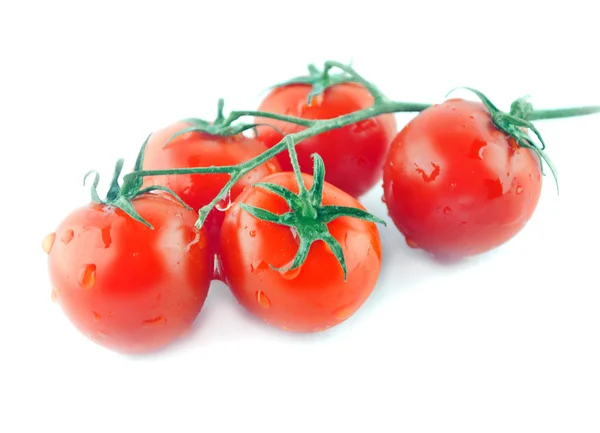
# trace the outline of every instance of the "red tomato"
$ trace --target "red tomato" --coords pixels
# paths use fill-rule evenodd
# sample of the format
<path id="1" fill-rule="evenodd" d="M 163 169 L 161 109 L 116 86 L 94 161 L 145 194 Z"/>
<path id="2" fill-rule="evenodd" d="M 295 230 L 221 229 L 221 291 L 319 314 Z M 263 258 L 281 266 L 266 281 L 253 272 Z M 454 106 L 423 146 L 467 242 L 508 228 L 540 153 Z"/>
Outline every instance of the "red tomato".
<path id="1" fill-rule="evenodd" d="M 213 265 L 205 231 L 194 229 L 197 214 L 171 199 L 157 194 L 145 194 L 131 201 L 134 208 L 146 221 L 153 225 L 153 229 L 133 219 L 117 208 L 96 203 L 76 209 L 61 222 L 56 230 L 44 239 L 43 246 L 49 257 L 49 271 L 54 298 L 77 329 L 104 347 L 120 352 L 129 353 L 149 352 L 169 344 L 189 329 L 204 304 L 211 279 Z"/>
<path id="2" fill-rule="evenodd" d="M 216 136 L 201 132 L 192 132 L 179 136 L 163 147 L 173 134 L 191 125 L 184 122 L 177 122 L 153 133 L 146 146 L 143 166 L 144 170 L 236 165 L 257 156 L 268 149 L 258 140 L 240 134 L 228 137 Z M 144 186 L 161 185 L 170 188 L 186 203 L 196 211 L 214 199 L 229 180 L 229 174 L 195 174 L 188 175 L 153 176 L 144 178 Z M 256 182 L 268 174 L 281 171 L 277 158 L 273 158 L 249 172 L 236 183 L 231 190 L 230 197 L 226 199 L 209 214 L 205 224 L 211 234 L 211 239 L 215 239 L 214 243 L 218 245 L 218 232 L 224 216 L 223 212 L 244 188 L 245 186 Z"/>
<path id="3" fill-rule="evenodd" d="M 299 268 L 281 273 L 269 266 L 281 267 L 290 266 L 298 249 L 299 241 L 295 229 L 256 218 L 241 208 L 240 203 L 259 207 L 277 214 L 282 214 L 290 210 L 288 204 L 279 196 L 260 188 L 248 187 L 237 199 L 226 215 L 221 232 L 221 258 L 225 281 L 241 305 L 250 312 L 273 326 L 292 331 L 303 332 L 321 331 L 336 325 L 348 318 L 363 304 L 371 293 L 378 279 L 381 265 L 381 248 L 379 234 L 374 223 L 348 217 L 340 217 L 327 224 L 331 234 L 341 244 L 348 270 L 346 283 L 341 266 L 327 245 L 320 240 L 313 243 L 306 260 Z M 324 183 L 323 204 L 355 207 L 365 210 L 357 200 L 330 184 Z M 262 181 L 281 185 L 297 193 L 298 187 L 292 172 L 269 175 Z M 309 189 L 313 181 L 312 176 L 304 175 L 305 183 Z"/>
<path id="4" fill-rule="evenodd" d="M 531 150 L 519 147 L 513 138 L 502 132 L 493 125 L 489 112 L 482 103 L 458 99 L 452 99 L 422 111 L 394 139 L 385 164 L 383 179 L 384 197 L 390 215 L 410 246 L 417 247 L 444 258 L 454 259 L 486 252 L 508 241 L 522 229 L 533 214 L 541 194 L 541 179 L 540 160 Z"/>
<path id="5" fill-rule="evenodd" d="M 321 156 L 327 169 L 325 180 L 353 196 L 358 197 L 370 190 L 381 178 L 383 164 L 392 139 L 396 132 L 396 121 L 393 114 L 385 114 L 305 139 L 296 145 L 299 162 L 303 172 L 313 175 L 311 154 L 317 153 Z M 310 84 L 293 84 L 275 88 L 260 104 L 259 110 L 309 119 L 329 119 L 354 112 L 372 106 L 373 99 L 369 92 L 361 85 L 353 83 L 344 83 L 330 86 L 320 96 L 314 97 L 310 106 L 306 99 L 312 88 Z M 257 118 L 257 123 L 267 123 L 278 128 L 285 134 L 294 133 L 306 128 L 292 123 L 269 119 Z M 277 144 L 283 137 L 272 127 L 258 127 L 259 138 L 271 147 Z M 277 156 L 283 171 L 291 171 L 292 168 L 288 152 L 284 151 Z"/>

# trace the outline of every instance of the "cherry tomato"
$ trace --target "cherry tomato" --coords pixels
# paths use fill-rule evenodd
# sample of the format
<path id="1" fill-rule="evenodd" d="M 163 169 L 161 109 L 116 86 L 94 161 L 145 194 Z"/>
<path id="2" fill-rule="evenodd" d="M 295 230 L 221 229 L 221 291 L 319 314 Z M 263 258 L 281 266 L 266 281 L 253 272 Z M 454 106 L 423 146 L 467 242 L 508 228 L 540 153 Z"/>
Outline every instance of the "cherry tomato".
<path id="1" fill-rule="evenodd" d="M 174 134 L 191 125 L 185 122 L 177 122 L 153 133 L 146 146 L 143 169 L 149 170 L 234 165 L 247 161 L 267 150 L 266 146 L 258 140 L 240 134 L 227 137 L 212 135 L 202 132 L 191 132 L 179 136 L 165 146 L 164 145 Z M 179 175 L 145 177 L 144 186 L 161 185 L 171 189 L 186 203 L 196 211 L 213 200 L 231 177 L 227 174 L 203 174 Z M 214 244 L 218 244 L 218 232 L 224 216 L 223 211 L 227 209 L 234 198 L 248 185 L 256 182 L 268 174 L 281 171 L 277 158 L 273 158 L 249 172 L 234 185 L 229 196 L 210 213 L 205 224 L 208 229 Z"/>
<path id="2" fill-rule="evenodd" d="M 297 144 L 296 149 L 300 166 L 303 172 L 313 175 L 311 154 L 317 153 L 323 158 L 327 171 L 325 180 L 353 196 L 358 197 L 370 190 L 381 179 L 383 163 L 391 142 L 396 132 L 396 121 L 393 114 L 385 114 L 337 129 L 332 130 L 304 140 Z M 276 88 L 260 103 L 259 110 L 309 119 L 329 119 L 370 107 L 374 103 L 371 94 L 361 85 L 354 83 L 341 83 L 329 87 L 320 95 L 314 97 L 309 106 L 307 98 L 313 86 L 307 84 L 291 84 Z M 279 129 L 285 134 L 294 133 L 306 128 L 292 123 L 269 119 L 257 118 L 257 123 L 267 123 Z M 273 127 L 258 127 L 259 138 L 270 147 L 274 146 L 283 138 Z M 283 151 L 277 157 L 283 170 L 289 172 L 292 168 L 288 151 Z"/>
<path id="3" fill-rule="evenodd" d="M 204 304 L 208 292 L 213 266 L 212 257 L 207 246 L 206 231 L 194 229 L 197 214 L 171 199 L 159 194 L 146 194 L 132 200 L 133 207 L 154 229 L 133 219 L 118 208 L 95 203 L 76 209 L 59 224 L 56 230 L 44 239 L 43 246 L 49 257 L 49 273 L 53 291 L 53 297 L 76 328 L 102 346 L 122 353 L 137 353 L 153 351 L 169 344 L 189 329 Z"/>
<path id="4" fill-rule="evenodd" d="M 262 208 L 276 214 L 282 214 L 291 210 L 283 198 L 259 187 L 248 187 L 236 200 L 226 215 L 221 232 L 221 258 L 225 281 L 241 305 L 254 315 L 275 327 L 296 332 L 310 332 L 321 331 L 341 323 L 355 313 L 371 293 L 378 279 L 381 265 L 381 248 L 379 234 L 374 223 L 348 217 L 341 217 L 327 223 L 330 233 L 341 244 L 348 270 L 347 279 L 344 283 L 343 269 L 325 242 L 317 241 L 312 244 L 305 262 L 298 268 L 281 272 L 270 267 L 289 267 L 298 251 L 299 240 L 295 229 L 282 225 L 258 219 L 242 209 L 241 203 Z M 365 210 L 358 201 L 341 190 L 325 182 L 324 187 L 323 204 L 355 207 Z M 283 186 L 297 193 L 298 187 L 292 172 L 284 172 L 268 176 L 261 181 Z M 312 176 L 304 174 L 305 185 L 310 188 L 313 181 Z"/>
<path id="5" fill-rule="evenodd" d="M 497 129 L 492 122 L 489 112 L 482 103 L 459 99 L 451 99 L 442 104 L 430 107 L 420 113 L 395 137 L 385 164 L 383 179 L 384 197 L 390 215 L 410 246 L 420 248 L 445 259 L 455 259 L 488 251 L 506 242 L 517 234 L 530 219 L 537 205 L 541 191 L 541 177 L 540 160 L 532 150 L 519 147 L 513 138 Z"/>

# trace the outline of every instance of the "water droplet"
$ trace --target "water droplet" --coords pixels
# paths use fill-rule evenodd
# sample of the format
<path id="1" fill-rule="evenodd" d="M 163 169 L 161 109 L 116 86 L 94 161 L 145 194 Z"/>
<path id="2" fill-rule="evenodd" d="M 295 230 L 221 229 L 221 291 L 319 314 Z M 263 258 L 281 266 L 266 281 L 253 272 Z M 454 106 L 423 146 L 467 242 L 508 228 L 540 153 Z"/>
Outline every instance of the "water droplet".
<path id="1" fill-rule="evenodd" d="M 80 270 L 78 277 L 78 281 L 81 287 L 86 289 L 90 289 L 94 286 L 96 279 L 96 265 L 92 264 L 88 264 L 83 266 Z"/>
<path id="2" fill-rule="evenodd" d="M 385 195 L 384 194 L 381 198 L 381 200 L 383 203 L 387 203 Z"/>
<path id="3" fill-rule="evenodd" d="M 377 126 L 377 122 L 374 118 L 371 118 L 360 121 L 354 124 L 352 128 L 352 132 L 356 134 L 364 132 Z"/>
<path id="4" fill-rule="evenodd" d="M 349 306 L 344 306 L 337 309 L 333 311 L 333 315 L 338 319 L 341 320 L 345 320 L 351 316 L 354 312 L 356 308 L 352 305 L 347 305 Z"/>
<path id="5" fill-rule="evenodd" d="M 485 141 L 478 139 L 476 139 L 472 144 L 469 152 L 469 156 L 473 158 L 479 159 L 483 159 L 484 153 L 484 151 L 488 143 Z"/>
<path id="6" fill-rule="evenodd" d="M 438 176 L 440 174 L 441 168 L 440 166 L 432 162 L 431 161 L 431 165 L 433 168 L 430 173 L 426 173 L 425 170 L 420 167 L 416 164 L 415 165 L 415 169 L 417 173 L 421 174 L 422 177 L 424 181 L 428 183 L 434 181 Z"/>
<path id="7" fill-rule="evenodd" d="M 43 251 L 48 254 L 50 253 L 55 240 L 56 234 L 54 233 L 50 233 L 43 239 L 42 244 Z"/>
<path id="8" fill-rule="evenodd" d="M 142 323 L 143 326 L 158 326 L 158 325 L 162 326 L 166 324 L 166 316 L 162 315 L 157 316 L 157 317 L 145 320 Z"/>
<path id="9" fill-rule="evenodd" d="M 108 226 L 101 229 L 101 234 L 102 242 L 104 243 L 104 247 L 106 248 L 110 247 L 111 243 L 112 243 L 111 234 L 111 228 L 112 227 Z"/>
<path id="10" fill-rule="evenodd" d="M 297 229 L 294 227 L 290 227 L 290 231 L 294 240 L 297 241 L 299 241 L 299 237 Z"/>
<path id="11" fill-rule="evenodd" d="M 61 241 L 66 244 L 67 244 L 73 239 L 74 235 L 74 231 L 70 229 L 67 229 L 63 234 L 61 237 Z"/>
<path id="12" fill-rule="evenodd" d="M 487 179 L 485 180 L 484 181 L 486 186 L 488 190 L 488 198 L 492 199 L 500 197 L 503 195 L 503 185 L 501 180 L 499 179 L 491 180 L 493 179 Z"/>
<path id="13" fill-rule="evenodd" d="M 93 319 L 95 322 L 99 322 L 101 319 L 101 315 L 98 313 L 94 311 L 92 313 Z"/>
<path id="14" fill-rule="evenodd" d="M 523 187 L 520 185 L 519 184 L 516 188 L 516 194 L 519 195 L 523 192 Z"/>
<path id="15" fill-rule="evenodd" d="M 282 278 L 287 279 L 285 280 L 290 280 L 294 279 L 298 277 L 301 271 L 301 267 L 297 267 L 297 268 L 284 271 L 280 273 Z"/>
<path id="16" fill-rule="evenodd" d="M 271 304 L 269 300 L 263 292 L 259 290 L 259 291 L 256 292 L 256 298 L 258 303 L 261 307 L 266 309 L 270 308 Z"/>
<path id="17" fill-rule="evenodd" d="M 226 211 L 230 208 L 232 204 L 231 195 L 231 190 L 229 190 L 224 198 L 219 201 L 216 205 L 215 208 L 220 211 Z"/>
<path id="18" fill-rule="evenodd" d="M 249 232 L 249 236 L 251 237 L 255 237 L 256 235 L 256 231 L 254 230 L 250 230 Z"/>
<path id="19" fill-rule="evenodd" d="M 261 272 L 270 269 L 270 267 L 265 261 L 261 260 L 251 264 L 250 269 L 251 267 L 251 272 Z"/>
<path id="20" fill-rule="evenodd" d="M 278 171 L 275 165 L 271 162 L 267 162 L 265 165 L 266 168 L 268 172 L 272 174 Z"/>
<path id="21" fill-rule="evenodd" d="M 406 244 L 411 248 L 418 248 L 418 244 L 412 240 L 407 238 L 406 240 Z"/>
<path id="22" fill-rule="evenodd" d="M 59 289 L 53 288 L 51 292 L 51 299 L 53 302 L 57 302 L 59 297 L 60 292 Z"/>
<path id="23" fill-rule="evenodd" d="M 221 280 L 223 276 L 223 271 L 222 264 L 220 258 L 217 254 L 214 255 L 213 274 L 213 278 Z"/>
<path id="24" fill-rule="evenodd" d="M 454 189 L 457 187 L 457 183 L 456 182 L 452 182 L 450 185 L 451 188 Z"/>
<path id="25" fill-rule="evenodd" d="M 452 210 L 449 206 L 445 206 L 447 207 L 444 207 L 443 212 L 445 215 L 451 215 L 453 211 Z"/>

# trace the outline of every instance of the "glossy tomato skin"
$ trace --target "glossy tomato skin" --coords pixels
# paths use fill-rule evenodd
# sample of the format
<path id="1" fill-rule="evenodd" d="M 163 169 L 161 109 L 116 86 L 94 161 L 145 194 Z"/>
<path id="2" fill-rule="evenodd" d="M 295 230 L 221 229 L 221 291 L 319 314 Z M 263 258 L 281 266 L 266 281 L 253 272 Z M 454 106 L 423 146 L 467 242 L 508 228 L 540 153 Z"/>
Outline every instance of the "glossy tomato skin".
<path id="1" fill-rule="evenodd" d="M 359 197 L 371 189 L 381 179 L 383 163 L 391 142 L 396 132 L 396 121 L 393 114 L 385 114 L 305 139 L 296 145 L 299 162 L 303 172 L 311 175 L 313 164 L 311 156 L 315 152 L 321 156 L 327 169 L 325 180 L 355 197 Z M 355 83 L 344 83 L 329 87 L 321 95 L 314 97 L 310 105 L 306 100 L 312 88 L 309 84 L 294 84 L 276 88 L 261 102 L 259 110 L 309 119 L 329 119 L 370 107 L 373 103 L 373 98 L 363 86 Z M 273 127 L 258 127 L 259 138 L 270 147 L 274 146 L 283 138 Z M 306 128 L 291 123 L 268 119 L 258 118 L 256 122 L 270 124 L 278 128 L 285 134 L 294 133 Z M 284 151 L 277 156 L 283 170 L 289 172 L 292 168 L 288 152 Z"/>
<path id="2" fill-rule="evenodd" d="M 167 198 L 148 193 L 134 200 L 133 205 L 140 215 L 154 226 L 153 230 L 129 217 L 122 210 L 100 204 L 91 204 L 75 210 L 60 223 L 55 232 L 44 239 L 44 248 L 48 254 L 49 272 L 54 298 L 69 319 L 78 330 L 104 347 L 123 353 L 138 353 L 154 351 L 166 346 L 188 330 L 201 310 L 207 295 L 212 273 L 212 257 L 209 252 L 206 232 L 195 230 L 196 213 Z"/>
<path id="3" fill-rule="evenodd" d="M 378 279 L 381 265 L 381 248 L 379 234 L 375 224 L 353 218 L 343 217 L 335 220 L 328 224 L 331 233 L 341 244 L 346 260 L 348 272 L 347 282 L 343 281 L 343 271 L 326 244 L 318 240 L 312 245 L 307 260 L 300 268 L 282 273 L 271 268 L 290 265 L 298 249 L 298 240 L 294 230 L 288 227 L 255 218 L 240 207 L 240 203 L 257 206 L 278 214 L 287 212 L 290 208 L 282 198 L 262 189 L 249 187 L 236 200 L 226 216 L 221 233 L 221 257 L 225 281 L 241 305 L 255 316 L 276 327 L 294 332 L 312 332 L 321 331 L 341 323 L 353 314 L 366 300 L 373 290 Z M 363 208 L 355 199 L 332 185 L 325 183 L 323 203 Z M 292 173 L 286 172 L 268 176 L 263 181 L 282 185 L 297 193 L 297 185 Z M 303 175 L 308 188 L 312 185 L 312 176 Z"/>
<path id="4" fill-rule="evenodd" d="M 420 248 L 444 259 L 456 259 L 485 252 L 502 245 L 517 234 L 530 219 L 537 205 L 541 191 L 541 173 L 539 159 L 532 151 L 518 147 L 514 139 L 497 129 L 493 124 L 488 111 L 482 103 L 458 99 L 451 99 L 440 105 L 430 107 L 414 118 L 395 138 L 386 161 L 383 176 L 384 198 L 390 215 L 410 246 Z"/>
<path id="5" fill-rule="evenodd" d="M 268 149 L 265 144 L 258 140 L 240 134 L 228 137 L 216 136 L 201 132 L 191 132 L 178 137 L 165 146 L 164 145 L 174 134 L 191 125 L 185 122 L 178 122 L 152 133 L 146 147 L 143 168 L 148 170 L 234 165 L 250 160 Z M 161 185 L 170 188 L 186 203 L 196 211 L 213 200 L 229 180 L 229 174 L 194 174 L 187 175 L 152 176 L 144 179 L 144 186 Z M 214 239 L 211 243 L 218 243 L 218 232 L 224 216 L 223 212 L 234 198 L 248 185 L 256 182 L 267 175 L 281 171 L 277 158 L 273 158 L 249 172 L 236 183 L 231 190 L 230 197 L 226 199 L 211 212 L 205 224 Z"/>

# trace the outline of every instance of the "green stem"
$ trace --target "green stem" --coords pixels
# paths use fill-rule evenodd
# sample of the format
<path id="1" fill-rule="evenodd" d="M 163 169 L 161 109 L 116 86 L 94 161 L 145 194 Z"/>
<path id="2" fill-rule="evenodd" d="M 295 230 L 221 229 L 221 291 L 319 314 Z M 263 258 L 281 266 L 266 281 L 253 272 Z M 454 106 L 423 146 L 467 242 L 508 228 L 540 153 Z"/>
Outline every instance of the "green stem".
<path id="1" fill-rule="evenodd" d="M 304 198 L 308 198 L 308 190 L 305 185 L 302 176 L 302 172 L 299 163 L 297 153 L 295 149 L 295 142 L 293 136 L 288 135 L 284 139 L 286 144 L 294 174 L 299 188 L 299 193 L 300 197 Z"/>
<path id="2" fill-rule="evenodd" d="M 201 227 L 206 216 L 227 193 L 230 188 L 242 177 L 248 172 L 272 158 L 287 148 L 290 154 L 300 189 L 306 188 L 302 179 L 295 149 L 295 145 L 302 140 L 321 134 L 325 132 L 359 122 L 382 114 L 402 112 L 419 112 L 429 107 L 429 104 L 385 101 L 374 105 L 370 107 L 331 119 L 325 120 L 312 120 L 309 127 L 298 132 L 287 135 L 277 144 L 261 154 L 241 164 L 232 166 L 217 166 L 134 171 L 125 176 L 124 182 L 131 182 L 141 177 L 167 175 L 230 173 L 232 177 L 212 202 L 203 207 L 197 224 Z M 260 116 L 272 113 L 265 113 L 258 111 L 242 111 L 233 113 L 240 116 Z M 290 116 L 278 115 L 280 119 L 294 123 L 297 119 Z"/>
<path id="3" fill-rule="evenodd" d="M 600 106 L 586 106 L 582 107 L 562 108 L 557 109 L 535 110 L 531 112 L 527 115 L 527 120 L 533 121 L 536 120 L 544 120 L 555 119 L 588 115 L 600 113 Z"/>
<path id="4" fill-rule="evenodd" d="M 372 83 L 367 80 L 358 73 L 351 67 L 342 63 L 335 61 L 325 61 L 324 73 L 327 73 L 329 69 L 335 67 L 351 75 L 370 92 L 374 99 L 374 103 L 377 104 L 383 102 L 387 100 L 386 96 Z"/>
<path id="5" fill-rule="evenodd" d="M 309 127 L 313 126 L 318 121 L 314 120 L 301 118 L 297 117 L 278 114 L 269 112 L 259 111 L 243 110 L 245 111 L 232 111 L 227 118 L 223 123 L 225 125 L 229 125 L 240 118 L 246 116 L 261 117 L 279 120 L 304 126 Z"/>

